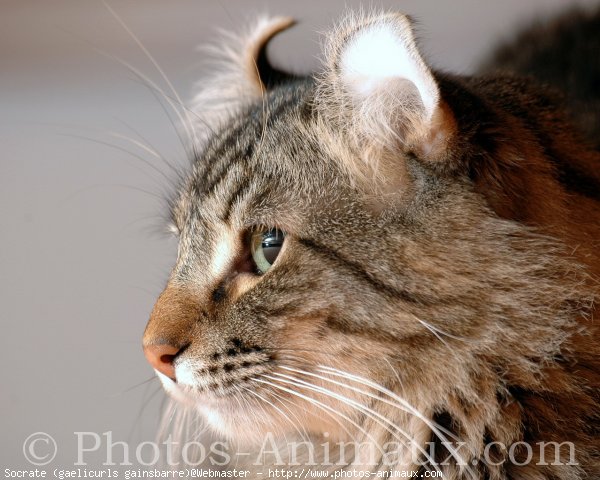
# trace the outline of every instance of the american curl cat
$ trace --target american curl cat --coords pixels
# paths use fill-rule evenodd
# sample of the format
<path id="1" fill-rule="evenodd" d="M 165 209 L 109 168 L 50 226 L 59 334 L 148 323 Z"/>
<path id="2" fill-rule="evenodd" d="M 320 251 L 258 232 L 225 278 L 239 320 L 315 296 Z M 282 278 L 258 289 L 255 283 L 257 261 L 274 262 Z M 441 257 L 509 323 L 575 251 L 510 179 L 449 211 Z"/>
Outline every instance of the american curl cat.
<path id="1" fill-rule="evenodd" d="M 290 18 L 264 18 L 236 42 L 218 46 L 225 55 L 224 68 L 200 83 L 193 109 L 195 144 L 191 167 L 172 201 L 172 220 L 179 237 L 178 257 L 167 284 L 154 308 L 143 338 L 144 351 L 167 391 L 184 410 L 196 412 L 214 437 L 259 454 L 261 461 L 234 458 L 210 467 L 222 476 L 243 465 L 254 479 L 273 473 L 325 472 L 333 478 L 442 475 L 447 479 L 600 479 L 600 359 L 598 311 L 594 303 L 599 292 L 600 256 L 600 152 L 593 147 L 600 131 L 580 132 L 558 94 L 529 77 L 503 73 L 460 76 L 432 69 L 419 50 L 410 18 L 399 13 L 349 14 L 326 36 L 322 70 L 310 76 L 291 75 L 270 65 L 265 52 L 270 38 L 294 24 Z M 505 47 L 499 65 L 509 70 L 523 56 L 553 59 L 551 45 L 528 42 Z M 183 414 L 178 425 L 195 439 L 202 427 Z M 570 25 L 573 32 L 598 19 L 584 16 Z M 598 78 L 600 50 L 587 73 Z M 524 59 L 515 70 L 535 75 Z M 570 75 L 567 65 L 557 74 Z"/>

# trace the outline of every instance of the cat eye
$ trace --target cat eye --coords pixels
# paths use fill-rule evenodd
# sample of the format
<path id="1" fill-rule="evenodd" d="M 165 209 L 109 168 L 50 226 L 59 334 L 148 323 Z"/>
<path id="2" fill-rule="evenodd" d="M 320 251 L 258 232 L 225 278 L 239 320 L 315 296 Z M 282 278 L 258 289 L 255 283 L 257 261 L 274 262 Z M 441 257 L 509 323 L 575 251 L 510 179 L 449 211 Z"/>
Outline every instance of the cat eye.
<path id="1" fill-rule="evenodd" d="M 277 228 L 260 228 L 253 232 L 251 236 L 250 246 L 252 258 L 259 274 L 264 274 L 269 270 L 277 258 L 282 248 L 285 237 L 285 233 Z"/>

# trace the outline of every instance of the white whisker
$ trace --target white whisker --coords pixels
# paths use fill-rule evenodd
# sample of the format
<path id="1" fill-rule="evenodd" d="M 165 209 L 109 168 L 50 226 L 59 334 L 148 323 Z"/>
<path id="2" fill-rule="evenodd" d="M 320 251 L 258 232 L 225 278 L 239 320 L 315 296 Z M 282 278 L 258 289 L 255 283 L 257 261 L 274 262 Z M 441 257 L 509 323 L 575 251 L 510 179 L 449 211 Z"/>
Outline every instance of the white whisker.
<path id="1" fill-rule="evenodd" d="M 263 413 L 262 419 L 263 423 L 266 419 L 270 425 L 275 429 L 276 426 L 274 417 L 268 413 L 265 408 L 265 404 L 277 409 L 279 412 L 281 414 L 295 427 L 293 423 L 282 411 L 274 406 L 273 404 L 256 393 L 244 387 L 236 387 L 236 391 L 240 392 L 240 388 L 243 388 L 247 391 L 255 395 L 258 400 L 254 403 L 259 406 Z M 281 431 L 286 444 L 290 443 L 288 439 L 285 431 Z M 243 400 L 249 404 L 250 404 L 250 400 L 245 397 L 242 397 Z M 260 418 L 257 422 L 257 430 L 260 423 Z M 247 411 L 252 411 L 252 408 L 244 410 Z"/>
<path id="2" fill-rule="evenodd" d="M 121 146 L 107 142 L 102 140 L 89 137 L 81 135 L 71 134 L 58 134 L 60 135 L 87 141 L 105 146 L 126 153 L 136 159 L 140 161 L 146 165 L 150 168 L 158 173 L 165 179 L 170 183 L 171 180 L 165 173 L 153 164 L 143 157 Z M 137 169 L 149 178 L 156 182 L 156 179 L 148 174 L 145 170 Z"/>
<path id="3" fill-rule="evenodd" d="M 156 158 L 162 160 L 162 157 L 153 149 L 138 140 L 120 133 L 116 132 L 110 132 L 106 132 L 111 136 L 115 138 L 122 139 L 128 141 L 151 155 Z"/>
<path id="4" fill-rule="evenodd" d="M 288 404 L 297 409 L 301 409 L 306 415 L 306 409 L 302 407 L 296 403 L 284 397 L 276 392 L 272 391 L 268 393 L 270 393 L 294 418 L 297 422 L 298 426 L 302 426 L 301 427 L 303 431 L 302 438 L 309 438 L 310 436 L 307 431 L 301 420 L 292 409 Z"/>
<path id="5" fill-rule="evenodd" d="M 181 98 L 166 74 L 155 59 L 146 48 L 139 39 L 116 12 L 110 7 L 107 2 L 103 0 L 103 4 L 111 14 L 128 34 L 154 66 L 176 98 L 177 102 L 181 105 L 183 105 Z M 186 117 L 185 120 L 187 123 L 186 131 L 191 132 L 190 138 L 194 140 L 194 146 L 198 146 L 198 140 L 196 136 L 194 128 L 188 112 L 184 108 L 184 113 Z"/>
<path id="6" fill-rule="evenodd" d="M 425 423 L 440 440 L 444 442 L 450 453 L 459 463 L 462 466 L 466 466 L 466 470 L 470 472 L 474 479 L 477 475 L 466 462 L 451 445 L 444 433 L 430 420 L 404 399 L 388 389 L 368 379 L 342 371 L 332 367 L 321 365 L 320 367 L 324 372 L 340 377 L 349 379 L 375 389 L 393 398 L 404 406 L 414 415 Z"/>
<path id="7" fill-rule="evenodd" d="M 299 428 L 298 425 L 293 422 L 290 417 L 272 402 L 267 399 L 263 396 L 256 392 L 244 386 L 240 386 L 243 390 L 259 398 L 263 402 L 267 404 L 277 411 L 298 433 L 301 438 L 306 438 Z"/>
<path id="8" fill-rule="evenodd" d="M 452 339 L 464 342 L 468 342 L 468 340 L 464 338 L 453 335 L 444 331 L 438 327 L 435 326 L 430 323 L 423 320 L 414 315 L 411 316 L 414 318 L 433 333 L 435 334 L 436 332 L 439 334 Z"/>
<path id="9" fill-rule="evenodd" d="M 252 379 L 257 382 L 262 383 L 286 392 L 304 400 L 322 410 L 332 418 L 345 432 L 350 438 L 354 437 L 348 428 L 335 416 L 338 416 L 349 423 L 371 440 L 375 442 L 374 438 L 356 422 L 346 415 L 327 405 L 315 399 L 281 385 L 279 385 L 270 381 L 257 378 Z"/>
<path id="10" fill-rule="evenodd" d="M 153 144 L 136 129 L 131 125 L 121 119 L 117 119 L 121 124 L 138 137 L 141 144 L 141 148 L 144 148 L 149 150 L 159 159 L 164 162 L 171 171 L 176 175 L 178 179 L 181 179 L 184 173 L 173 164 L 163 155 L 159 151 Z M 136 139 L 129 138 L 130 141 Z"/>
<path id="11" fill-rule="evenodd" d="M 413 438 L 404 430 L 376 411 L 359 402 L 325 388 L 310 383 L 285 374 L 273 373 L 278 376 L 280 381 L 299 387 L 303 387 L 308 389 L 331 397 L 341 401 L 345 404 L 351 406 L 366 415 L 391 434 L 401 443 L 406 446 L 405 441 L 406 440 L 417 448 L 424 457 L 428 459 L 436 470 L 439 470 L 434 460 L 422 446 L 415 442 Z M 390 427 L 390 426 L 399 432 L 405 439 L 403 441 Z M 265 374 L 264 377 L 274 380 L 278 379 Z"/>
<path id="12" fill-rule="evenodd" d="M 99 54 L 109 59 L 118 63 L 127 69 L 135 76 L 147 87 L 153 92 L 159 93 L 162 97 L 169 105 L 176 116 L 179 122 L 183 127 L 185 131 L 187 139 L 191 141 L 194 137 L 191 132 L 187 123 L 176 105 L 176 102 L 171 98 L 152 80 L 138 69 L 118 56 L 111 54 L 91 44 L 91 48 Z M 185 151 L 186 145 L 184 140 L 179 136 L 181 143 Z M 176 129 L 178 136 L 180 132 Z M 189 153 L 186 149 L 186 154 L 190 154 Z M 183 105 L 179 106 L 183 109 Z"/>

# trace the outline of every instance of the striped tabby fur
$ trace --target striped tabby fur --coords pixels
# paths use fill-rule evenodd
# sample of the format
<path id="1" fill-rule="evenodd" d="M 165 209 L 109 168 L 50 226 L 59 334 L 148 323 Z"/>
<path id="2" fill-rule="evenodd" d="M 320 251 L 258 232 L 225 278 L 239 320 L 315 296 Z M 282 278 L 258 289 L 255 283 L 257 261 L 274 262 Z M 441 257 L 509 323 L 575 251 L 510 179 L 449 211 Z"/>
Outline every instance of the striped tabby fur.
<path id="1" fill-rule="evenodd" d="M 176 379 L 159 374 L 167 390 L 191 410 L 197 410 L 216 436 L 256 452 L 271 432 L 281 445 L 283 457 L 292 438 L 330 445 L 334 466 L 318 455 L 315 470 L 442 471 L 445 479 L 600 479 L 600 352 L 596 300 L 600 270 L 600 154 L 585 144 L 551 93 L 530 80 L 507 75 L 465 77 L 431 70 L 419 53 L 408 17 L 397 14 L 347 16 L 327 37 L 324 72 L 301 79 L 270 68 L 263 53 L 268 39 L 292 23 L 289 19 L 264 20 L 233 52 L 227 75 L 201 83 L 194 111 L 211 121 L 195 125 L 205 139 L 173 203 L 173 219 L 180 236 L 178 259 L 144 334 L 145 347 L 167 344 L 177 349 L 172 358 Z M 285 245 L 271 269 L 259 276 L 252 270 L 247 233 L 262 226 L 286 232 Z M 576 457 L 575 462 L 543 462 L 536 448 L 530 459 L 523 443 L 572 442 Z M 381 451 L 367 461 L 370 446 L 384 446 L 391 441 L 406 445 L 392 461 Z M 339 459 L 339 441 L 361 443 L 352 458 Z M 249 466 L 265 473 L 270 465 Z M 460 442 L 456 451 L 443 441 Z"/>

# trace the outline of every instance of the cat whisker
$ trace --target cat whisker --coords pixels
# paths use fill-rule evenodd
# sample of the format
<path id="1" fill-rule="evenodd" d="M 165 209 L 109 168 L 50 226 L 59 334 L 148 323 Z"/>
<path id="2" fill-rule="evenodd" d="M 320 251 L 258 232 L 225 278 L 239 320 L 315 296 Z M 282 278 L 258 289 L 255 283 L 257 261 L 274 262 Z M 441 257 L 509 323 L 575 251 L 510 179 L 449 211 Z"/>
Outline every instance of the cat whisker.
<path id="1" fill-rule="evenodd" d="M 152 375 L 151 377 L 128 388 L 117 394 L 113 395 L 113 397 L 119 396 L 129 392 L 140 387 L 148 384 L 159 379 L 155 376 L 157 375 Z M 150 295 L 152 295 L 151 292 L 145 292 L 149 294 Z"/>
<path id="2" fill-rule="evenodd" d="M 414 315 L 412 315 L 415 319 L 436 337 L 449 351 L 451 355 L 460 360 L 459 356 L 449 343 L 441 336 L 443 335 L 452 339 L 466 341 L 447 333 Z"/>
<path id="3" fill-rule="evenodd" d="M 320 379 L 371 397 L 389 405 L 396 407 L 406 412 L 414 415 L 423 421 L 429 422 L 437 429 L 455 440 L 459 438 L 454 434 L 435 422 L 424 417 L 418 410 L 403 399 L 402 404 L 398 401 L 394 402 L 360 389 L 308 371 L 297 368 L 282 365 L 281 368 L 298 373 L 315 377 Z M 388 389 L 376 383 L 373 388 L 383 394 L 388 395 Z M 319 366 L 320 373 L 333 374 L 328 369 L 333 367 L 327 367 Z M 399 384 L 401 382 L 397 373 L 388 360 L 388 364 L 398 378 Z M 342 377 L 343 371 L 338 370 L 339 374 L 335 376 Z M 441 441 L 447 441 L 446 436 L 441 436 Z M 353 378 L 345 377 L 353 380 Z M 435 428 L 433 433 L 436 433 Z"/>
<path id="4" fill-rule="evenodd" d="M 179 103 L 177 99 L 168 94 L 161 89 L 155 84 L 149 84 L 142 78 L 137 77 L 137 81 L 144 86 L 154 93 L 160 94 L 163 99 L 167 99 L 176 104 L 184 111 L 188 114 L 193 116 L 194 120 L 200 123 L 211 133 L 216 133 L 217 131 L 214 126 L 209 123 L 205 118 L 196 111 L 192 109 L 183 103 Z M 232 115 L 235 113 L 233 110 L 229 114 Z"/>
<path id="5" fill-rule="evenodd" d="M 350 398 L 332 391 L 326 388 L 315 385 L 308 382 L 289 375 L 274 373 L 282 382 L 290 384 L 300 388 L 305 388 L 334 398 L 362 413 L 387 431 L 402 444 L 407 447 L 406 442 L 408 440 L 409 446 L 414 445 L 419 451 L 431 464 L 438 472 L 439 470 L 434 460 L 424 448 L 417 442 L 402 428 L 384 416 L 374 410 L 359 402 Z M 266 378 L 274 379 L 270 375 L 265 375 Z M 402 435 L 403 439 L 396 434 L 396 431 Z"/>
<path id="6" fill-rule="evenodd" d="M 443 426 L 432 420 L 430 420 L 433 425 L 442 432 L 446 435 L 454 440 L 458 441 L 459 437 L 452 432 L 447 429 Z M 404 390 L 400 376 L 398 372 L 387 358 L 383 360 L 385 360 L 400 385 L 401 389 Z M 384 391 L 383 393 L 387 395 Z"/>
<path id="7" fill-rule="evenodd" d="M 137 187 L 131 185 L 115 184 L 98 184 L 96 185 L 91 185 L 87 187 L 78 189 L 73 192 L 68 196 L 67 195 L 66 200 L 69 200 L 73 198 L 77 195 L 86 192 L 96 189 L 101 188 L 121 188 L 135 191 L 140 192 L 158 199 L 161 201 L 165 201 L 163 197 L 153 192 Z"/>
<path id="8" fill-rule="evenodd" d="M 114 138 L 125 140 L 136 146 L 158 159 L 163 159 L 154 149 L 147 145 L 134 138 L 128 136 L 118 132 L 107 131 L 108 135 Z"/>
<path id="9" fill-rule="evenodd" d="M 327 366 L 320 366 L 321 371 L 357 382 L 370 387 L 393 398 L 406 408 L 411 413 L 425 423 L 431 429 L 432 433 L 438 437 L 446 446 L 449 452 L 457 461 L 459 465 L 466 466 L 466 470 L 470 472 L 474 479 L 476 475 L 468 465 L 462 456 L 459 455 L 456 449 L 452 448 L 451 443 L 441 430 L 437 424 L 428 418 L 404 399 L 388 389 L 372 381 L 362 377 Z M 459 440 L 456 436 L 452 435 L 455 440 Z"/>
<path id="10" fill-rule="evenodd" d="M 149 84 L 142 78 L 137 77 L 130 80 L 138 83 L 149 91 L 161 108 L 172 127 L 178 139 L 184 153 L 185 157 L 193 161 L 196 159 L 196 150 L 193 146 L 191 150 L 189 148 L 190 141 L 189 136 L 184 137 L 179 126 L 181 123 L 180 117 L 176 114 L 179 124 L 172 118 L 169 107 L 174 110 L 172 103 L 174 102 L 172 98 L 165 93 L 161 89 Z M 163 103 L 164 99 L 168 102 L 168 106 Z M 182 104 L 180 108 L 186 108 Z M 135 72 L 132 73 L 136 76 Z"/>
<path id="11" fill-rule="evenodd" d="M 148 234 L 160 236 L 169 235 L 174 235 L 171 229 L 167 228 L 168 222 L 164 215 L 160 215 L 147 215 L 133 220 L 123 225 L 123 229 L 120 231 L 126 231 L 130 228 L 136 226 L 134 230 L 136 234 L 141 231 Z M 143 222 L 148 222 L 148 224 L 138 227 L 137 225 Z"/>
<path id="12" fill-rule="evenodd" d="M 173 434 L 181 438 L 181 428 L 188 422 L 178 421 L 173 421 L 176 417 L 180 420 L 184 420 L 188 408 L 180 404 L 173 399 L 167 396 L 167 403 L 163 410 L 163 414 L 158 431 L 158 438 L 164 438 L 172 425 L 174 425 L 173 430 Z"/>
<path id="13" fill-rule="evenodd" d="M 298 433 L 301 438 L 308 439 L 300 430 L 297 424 L 293 422 L 291 418 L 280 408 L 263 396 L 256 392 L 242 385 L 240 388 L 252 395 L 253 395 L 263 402 L 270 406 L 280 414 Z"/>
<path id="14" fill-rule="evenodd" d="M 168 77 L 156 60 L 150 53 L 140 40 L 117 13 L 110 6 L 107 2 L 103 0 L 103 4 L 141 50 L 154 66 L 176 98 L 177 102 L 181 105 L 184 103 Z M 194 146 L 198 145 L 198 140 L 195 134 L 195 131 L 187 110 L 184 110 L 185 116 L 184 129 L 185 127 L 189 136 L 194 142 Z"/>
<path id="15" fill-rule="evenodd" d="M 304 433 L 303 437 L 309 438 L 309 435 L 301 420 L 292 409 L 285 404 L 289 404 L 297 410 L 301 410 L 306 414 L 306 410 L 295 402 L 290 399 L 284 397 L 278 393 L 274 391 L 270 391 L 269 394 L 276 398 L 296 420 L 299 426 L 301 426 Z"/>
<path id="16" fill-rule="evenodd" d="M 396 402 L 393 402 L 381 397 L 380 395 L 376 395 L 367 391 L 327 377 L 308 371 L 285 366 L 282 365 L 280 368 L 296 373 L 316 378 L 342 387 L 382 402 L 398 408 L 403 411 L 409 413 L 413 411 Z M 318 371 L 331 374 L 331 373 L 323 369 Z"/>
<path id="17" fill-rule="evenodd" d="M 302 428 L 303 432 L 298 432 L 301 438 L 308 439 L 309 435 L 301 420 L 298 416 L 286 403 L 290 403 L 294 408 L 298 410 L 302 410 L 305 412 L 304 408 L 279 394 L 273 391 L 269 391 L 269 395 L 273 397 L 289 412 L 289 414 L 293 416 L 297 423 L 294 428 Z M 257 392 L 252 391 L 248 389 L 252 394 Z"/>
<path id="18" fill-rule="evenodd" d="M 123 140 L 148 153 L 154 157 L 161 159 L 176 175 L 178 179 L 182 179 L 182 172 L 177 171 L 175 167 L 162 156 L 138 132 L 121 120 L 124 125 L 130 129 L 143 140 L 143 142 L 122 133 L 71 125 L 48 123 L 42 123 L 40 124 L 56 127 L 71 129 L 85 130 L 91 134 L 104 135 L 108 135 L 119 140 Z M 56 135 L 70 138 L 74 138 L 88 142 L 99 144 L 109 148 L 118 150 L 141 162 L 157 173 L 169 183 L 172 183 L 172 178 L 147 159 L 126 148 L 114 143 L 110 143 L 101 139 L 76 133 L 56 132 Z M 158 185 L 156 178 L 150 175 L 144 170 L 134 167 L 145 175 Z M 164 198 L 151 192 L 143 191 L 163 200 Z"/>
<path id="19" fill-rule="evenodd" d="M 268 385 L 275 388 L 297 397 L 320 409 L 339 425 L 350 438 L 353 438 L 353 434 L 343 422 L 337 417 L 339 417 L 349 423 L 368 438 L 373 441 L 376 441 L 368 432 L 352 419 L 338 410 L 311 397 L 303 394 L 285 386 L 280 385 L 269 380 L 265 380 L 265 376 L 261 374 L 260 378 L 253 378 L 252 380 L 259 383 Z M 276 381 L 279 379 L 273 379 Z"/>
<path id="20" fill-rule="evenodd" d="M 325 365 L 319 365 L 320 370 L 326 373 L 353 381 L 372 388 L 393 398 L 409 412 L 416 416 L 425 423 L 429 424 L 430 420 L 426 417 L 408 402 L 404 399 L 388 389 L 366 378 Z"/>
<path id="21" fill-rule="evenodd" d="M 129 434 L 129 440 L 131 440 L 137 425 L 139 425 L 143 414 L 147 407 L 150 403 L 156 396 L 160 392 L 162 392 L 162 387 L 158 384 L 157 387 L 146 399 L 148 388 L 146 389 L 142 399 L 142 405 L 137 414 L 132 424 Z M 148 380 L 144 382 L 149 388 L 151 385 Z"/>
<path id="22" fill-rule="evenodd" d="M 449 333 L 444 331 L 438 327 L 433 325 L 432 324 L 421 319 L 414 315 L 412 315 L 417 321 L 427 328 L 433 333 L 436 334 L 436 332 L 439 334 L 452 339 L 464 342 L 469 342 L 469 340 L 465 338 L 453 335 Z"/>
<path id="23" fill-rule="evenodd" d="M 121 146 L 108 142 L 102 140 L 89 137 L 82 135 L 72 134 L 68 134 L 57 134 L 59 135 L 78 139 L 87 141 L 105 146 L 120 151 L 129 155 L 140 161 L 146 165 L 150 168 L 158 173 L 166 180 L 170 183 L 172 179 L 170 178 L 161 170 L 152 163 L 143 157 Z M 154 181 L 156 181 L 156 179 L 143 170 L 139 169 L 138 170 Z"/>
<path id="24" fill-rule="evenodd" d="M 104 57 L 123 66 L 136 77 L 155 95 L 156 92 L 160 93 L 163 99 L 167 102 L 178 119 L 180 124 L 186 129 L 186 134 L 188 139 L 193 138 L 181 113 L 176 107 L 174 100 L 169 97 L 161 88 L 146 75 L 121 58 L 113 54 L 107 52 L 90 41 L 72 32 L 62 29 L 67 33 L 75 38 L 79 41 L 88 45 L 91 50 Z M 185 142 L 181 135 L 178 127 L 174 124 L 168 111 L 165 110 L 166 115 L 170 120 L 178 137 L 186 155 L 190 156 L 187 148 L 188 142 Z M 164 109 L 163 103 L 156 97 L 159 104 Z M 183 104 L 179 104 L 180 108 L 184 108 Z"/>
<path id="25" fill-rule="evenodd" d="M 310 349 L 306 348 L 302 349 L 298 348 L 263 347 L 264 350 L 269 352 L 286 354 L 303 353 L 317 354 L 319 356 L 326 356 L 335 359 L 339 358 L 339 352 L 329 352 L 322 349 Z M 344 351 L 344 357 L 352 358 L 358 361 L 362 361 L 365 359 L 349 351 Z M 379 364 L 383 365 L 385 358 L 379 359 L 380 358 L 369 359 L 374 364 Z M 307 359 L 295 358 L 293 359 L 306 366 Z"/>
<path id="26" fill-rule="evenodd" d="M 264 423 L 264 420 L 267 419 L 272 428 L 272 432 L 278 431 L 283 437 L 285 444 L 291 444 L 286 434 L 286 430 L 281 428 L 276 422 L 274 416 L 269 413 L 265 408 L 265 404 L 277 409 L 279 414 L 290 423 L 295 430 L 297 430 L 297 427 L 286 414 L 276 407 L 270 402 L 259 394 L 255 402 L 258 406 L 259 405 L 264 415 L 263 415 L 262 419 L 257 419 L 257 429 L 259 430 L 260 423 Z M 244 395 L 243 400 L 250 406 L 250 399 L 245 396 Z M 247 390 L 253 393 L 257 393 L 250 390 L 250 389 Z"/>
<path id="27" fill-rule="evenodd" d="M 79 125 L 73 125 L 61 123 L 49 122 L 29 122 L 36 125 L 40 125 L 78 131 L 85 131 L 90 134 L 102 135 L 107 134 L 112 137 L 124 140 L 132 144 L 157 158 L 162 160 L 168 166 L 179 176 L 181 176 L 183 172 L 180 172 L 161 155 L 158 153 L 157 149 L 153 147 L 151 143 L 129 124 L 120 119 L 114 118 L 138 136 L 139 140 L 119 132 L 114 132 L 96 128 L 86 127 Z M 87 140 L 95 140 L 90 137 L 70 135 L 67 133 L 62 133 L 63 136 L 70 136 Z M 58 136 L 62 134 L 57 131 Z"/>
<path id="28" fill-rule="evenodd" d="M 421 325 L 422 325 L 429 331 L 445 346 L 453 353 L 454 353 L 452 348 L 451 347 L 442 337 L 430 324 L 414 316 Z"/>
<path id="29" fill-rule="evenodd" d="M 384 357 L 384 360 L 394 375 L 399 385 L 402 392 L 404 392 L 404 385 L 400 376 L 397 370 L 392 364 L 389 359 L 388 359 Z"/>
<path id="30" fill-rule="evenodd" d="M 181 113 L 177 107 L 176 109 L 176 103 L 154 82 L 148 77 L 136 68 L 118 56 L 110 54 L 94 47 L 95 50 L 100 54 L 120 64 L 132 73 L 136 77 L 154 94 L 160 94 L 161 96 L 171 108 L 181 125 L 183 125 L 187 139 L 193 139 L 192 135 Z M 187 156 L 193 157 L 187 149 L 189 143 L 184 141 L 180 134 L 179 130 L 173 123 L 173 125 Z M 166 111 L 168 118 L 172 118 L 168 114 Z M 163 105 L 160 100 L 158 104 Z"/>
<path id="31" fill-rule="evenodd" d="M 171 172 L 176 176 L 178 180 L 182 180 L 184 177 L 184 172 L 180 169 L 179 169 L 172 163 L 163 155 L 159 151 L 151 142 L 136 129 L 131 125 L 127 122 L 120 119 L 117 119 L 121 124 L 129 130 L 140 139 L 137 141 L 141 144 L 141 148 L 144 148 L 150 151 L 160 160 L 164 162 Z M 130 137 L 124 137 L 131 141 L 135 141 L 135 139 Z"/>
<path id="32" fill-rule="evenodd" d="M 263 421 L 267 420 L 269 424 L 273 425 L 272 416 L 268 414 L 265 408 L 263 403 L 259 399 L 252 402 L 250 400 L 247 396 L 243 395 L 239 386 L 234 386 L 236 391 L 241 395 L 235 396 L 241 409 L 247 413 L 250 411 L 257 429 L 261 422 L 261 419 L 257 413 L 257 409 L 252 407 L 253 404 L 257 406 L 261 409 L 263 414 L 262 417 Z M 243 408 L 241 402 L 243 402 L 248 408 Z M 284 435 L 285 438 L 285 432 Z"/>

